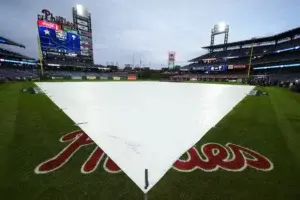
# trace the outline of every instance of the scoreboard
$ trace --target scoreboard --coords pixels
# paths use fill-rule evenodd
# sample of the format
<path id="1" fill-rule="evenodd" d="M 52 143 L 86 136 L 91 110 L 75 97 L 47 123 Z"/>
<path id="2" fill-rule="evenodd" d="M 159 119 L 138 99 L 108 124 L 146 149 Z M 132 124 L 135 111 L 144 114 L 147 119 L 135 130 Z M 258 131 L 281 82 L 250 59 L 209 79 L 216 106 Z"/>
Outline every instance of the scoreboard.
<path id="1" fill-rule="evenodd" d="M 63 53 L 67 53 L 80 54 L 80 40 L 79 35 L 62 30 L 57 30 L 45 27 L 40 26 L 39 29 L 40 42 L 41 46 L 42 52 L 47 51 L 51 51 L 51 49 L 55 49 L 54 51 L 60 52 Z"/>
<path id="2" fill-rule="evenodd" d="M 37 22 L 40 48 L 43 56 L 43 60 L 47 63 L 53 61 L 53 58 L 58 61 L 61 60 L 67 60 L 71 63 L 78 64 L 81 62 L 93 65 L 93 46 L 92 37 L 91 18 L 91 14 L 82 6 L 78 5 L 72 9 L 73 18 L 73 22 L 67 21 L 64 17 L 58 16 L 54 16 L 49 10 L 43 9 L 41 15 L 38 15 L 38 19 Z"/>

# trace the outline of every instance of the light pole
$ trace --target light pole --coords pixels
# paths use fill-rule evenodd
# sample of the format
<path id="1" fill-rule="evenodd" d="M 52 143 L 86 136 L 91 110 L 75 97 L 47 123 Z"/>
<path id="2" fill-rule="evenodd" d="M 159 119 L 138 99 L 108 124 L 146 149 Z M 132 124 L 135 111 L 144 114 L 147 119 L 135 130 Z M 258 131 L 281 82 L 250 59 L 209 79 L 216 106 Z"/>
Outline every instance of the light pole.
<path id="1" fill-rule="evenodd" d="M 249 82 L 250 79 L 250 71 L 252 63 L 253 50 L 254 46 L 254 41 L 252 41 L 256 39 L 257 38 L 252 38 L 251 50 L 250 54 L 249 63 L 248 69 L 248 73 L 247 78 Z"/>
<path id="2" fill-rule="evenodd" d="M 40 39 L 38 35 L 37 37 L 38 49 L 39 57 L 40 65 L 41 75 L 43 76 L 44 75 L 43 60 L 43 54 L 41 48 Z"/>

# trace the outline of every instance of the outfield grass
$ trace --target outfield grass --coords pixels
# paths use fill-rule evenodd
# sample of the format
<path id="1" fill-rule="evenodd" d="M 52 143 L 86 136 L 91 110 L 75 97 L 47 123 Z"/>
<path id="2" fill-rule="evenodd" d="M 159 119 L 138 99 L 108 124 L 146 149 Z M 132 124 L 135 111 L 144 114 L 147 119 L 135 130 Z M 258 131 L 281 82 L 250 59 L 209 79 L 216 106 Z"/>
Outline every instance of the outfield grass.
<path id="1" fill-rule="evenodd" d="M 300 198 L 300 192 L 297 187 L 300 176 L 300 95 L 281 88 L 268 87 L 260 89 L 269 92 L 269 96 L 262 96 L 258 97 L 250 96 L 246 98 L 214 128 L 208 132 L 202 140 L 195 146 L 199 151 L 203 144 L 211 142 L 224 145 L 229 142 L 255 150 L 270 159 L 274 165 L 274 170 L 264 172 L 248 168 L 240 172 L 231 172 L 220 169 L 214 172 L 205 172 L 198 169 L 189 173 L 179 172 L 171 169 L 149 193 L 149 200 L 223 199 L 238 200 L 268 199 L 272 200 L 283 199 L 292 200 Z M 33 170 L 42 162 L 54 156 L 69 144 L 59 142 L 60 137 L 65 134 L 77 129 L 69 118 L 64 115 L 46 96 L 41 94 L 35 95 L 19 92 L 24 87 L 30 87 L 34 83 L 24 82 L 22 83 L 9 83 L 0 85 L 0 155 L 1 159 L 0 170 L 0 187 L 1 199 L 19 200 L 82 199 L 110 199 L 143 199 L 143 194 L 124 173 L 110 174 L 103 169 L 103 161 L 102 160 L 96 171 L 90 174 L 84 174 L 80 173 L 81 166 L 89 156 L 95 147 L 95 145 L 84 146 L 76 153 L 65 166 L 51 173 L 36 175 Z"/>

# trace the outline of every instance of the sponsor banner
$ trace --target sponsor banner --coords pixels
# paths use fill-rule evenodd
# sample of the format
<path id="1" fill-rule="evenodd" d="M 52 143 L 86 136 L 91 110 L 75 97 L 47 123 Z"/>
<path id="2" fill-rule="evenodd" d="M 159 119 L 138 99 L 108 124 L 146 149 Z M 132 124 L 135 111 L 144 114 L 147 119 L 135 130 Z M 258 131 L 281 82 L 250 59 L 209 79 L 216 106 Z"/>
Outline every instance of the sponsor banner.
<path id="1" fill-rule="evenodd" d="M 100 80 L 108 80 L 108 77 L 102 76 L 100 76 Z"/>
<path id="2" fill-rule="evenodd" d="M 38 26 L 43 27 L 50 28 L 55 30 L 59 30 L 63 29 L 60 27 L 62 26 L 54 23 L 53 23 L 42 20 L 38 20 Z"/>
<path id="3" fill-rule="evenodd" d="M 229 65 L 228 68 L 229 70 L 233 69 L 233 65 Z"/>
<path id="4" fill-rule="evenodd" d="M 114 78 L 112 79 L 118 81 L 122 79 L 119 77 L 112 77 Z"/>
<path id="5" fill-rule="evenodd" d="M 235 83 L 233 82 L 237 82 L 237 80 L 233 79 L 232 80 L 228 80 L 228 82 Z"/>
<path id="6" fill-rule="evenodd" d="M 247 68 L 247 65 L 233 65 L 233 69 L 243 69 Z"/>
<path id="7" fill-rule="evenodd" d="M 221 66 L 209 66 L 207 69 L 207 71 L 226 71 L 227 70 L 227 66 L 223 66 L 219 65 Z"/>
<path id="8" fill-rule="evenodd" d="M 92 39 L 88 37 L 84 36 L 80 36 L 80 41 L 83 41 L 92 42 Z"/>
<path id="9" fill-rule="evenodd" d="M 60 79 L 58 80 L 65 78 L 63 77 L 52 77 L 53 81 L 55 79 Z"/>
<path id="10" fill-rule="evenodd" d="M 91 49 L 92 47 L 92 45 L 90 44 L 82 43 L 81 45 L 81 49 L 88 48 L 86 49 Z"/>
<path id="11" fill-rule="evenodd" d="M 81 30 L 79 30 L 79 34 L 87 37 L 92 37 L 92 33 Z"/>
<path id="12" fill-rule="evenodd" d="M 82 46 L 80 46 L 80 48 L 83 52 L 84 54 L 84 50 L 87 54 L 89 52 L 87 51 L 91 49 L 90 48 Z"/>
<path id="13" fill-rule="evenodd" d="M 84 26 L 88 26 L 88 22 L 78 19 L 77 18 L 77 23 Z"/>
<path id="14" fill-rule="evenodd" d="M 197 77 L 190 77 L 190 81 L 197 81 Z"/>
<path id="15" fill-rule="evenodd" d="M 87 79 L 90 80 L 96 80 L 96 76 L 87 76 Z"/>
<path id="16" fill-rule="evenodd" d="M 72 29 L 71 27 L 67 26 L 63 26 L 63 30 L 70 33 L 74 34 L 78 34 L 78 32 L 77 31 Z"/>
<path id="17" fill-rule="evenodd" d="M 83 78 L 80 76 L 72 76 L 71 78 L 74 80 L 81 80 Z"/>
<path id="18" fill-rule="evenodd" d="M 91 45 L 91 42 L 89 41 L 83 41 L 85 40 L 82 41 L 81 39 L 80 44 L 83 45 Z"/>
<path id="19" fill-rule="evenodd" d="M 203 66 L 201 67 L 194 67 L 191 69 L 195 70 L 199 70 L 204 71 L 205 69 L 205 67 Z"/>
<path id="20" fill-rule="evenodd" d="M 128 75 L 127 79 L 130 80 L 137 80 L 137 77 L 134 75 Z"/>
<path id="21" fill-rule="evenodd" d="M 81 51 L 81 55 L 88 56 L 92 55 L 91 54 L 85 51 Z"/>
<path id="22" fill-rule="evenodd" d="M 78 25 L 77 25 L 79 29 L 86 31 L 88 31 L 88 27 L 80 25 L 79 23 Z"/>

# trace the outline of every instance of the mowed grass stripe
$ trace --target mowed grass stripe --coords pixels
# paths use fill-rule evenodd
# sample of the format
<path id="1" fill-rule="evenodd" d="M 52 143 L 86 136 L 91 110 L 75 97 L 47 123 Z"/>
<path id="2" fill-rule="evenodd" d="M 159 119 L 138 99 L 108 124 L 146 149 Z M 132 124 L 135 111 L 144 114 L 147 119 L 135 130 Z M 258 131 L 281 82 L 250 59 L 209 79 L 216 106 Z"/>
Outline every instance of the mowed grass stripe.
<path id="1" fill-rule="evenodd" d="M 60 136 L 76 129 L 71 121 L 62 111 L 58 111 L 56 106 L 44 95 L 33 95 L 21 93 L 19 91 L 19 109 L 16 119 L 16 125 L 13 131 L 14 136 L 8 146 L 9 157 L 7 175 L 1 179 L 1 184 L 7 185 L 1 197 L 5 199 L 114 199 L 143 199 L 142 193 L 128 177 L 123 173 L 113 175 L 104 171 L 101 163 L 96 171 L 88 175 L 80 174 L 80 167 L 94 149 L 95 145 L 81 148 L 64 167 L 54 172 L 44 175 L 35 175 L 33 171 L 38 164 L 55 155 L 69 143 L 59 143 Z M 201 145 L 208 142 L 215 142 L 224 145 L 229 142 L 241 145 L 257 151 L 270 159 L 274 164 L 274 170 L 269 172 L 261 172 L 251 169 L 247 169 L 242 172 L 230 172 L 222 170 L 209 173 L 197 170 L 192 173 L 184 173 L 170 170 L 163 179 L 149 192 L 149 199 L 165 200 L 182 199 L 256 199 L 282 199 L 293 200 L 299 192 L 295 185 L 295 173 L 300 173 L 294 165 L 293 158 L 280 129 L 275 109 L 269 96 L 261 97 L 247 97 L 197 144 L 197 149 L 200 150 Z M 298 126 L 295 120 L 294 115 L 291 110 L 288 119 L 296 131 Z M 278 95 L 287 95 L 286 99 L 295 98 L 291 94 L 279 90 Z M 23 87 L 32 86 L 32 83 L 24 83 Z"/>
<path id="2" fill-rule="evenodd" d="M 247 147 L 256 151 L 269 158 L 274 163 L 274 170 L 267 172 L 259 172 L 249 168 L 241 172 L 230 172 L 223 170 L 219 170 L 215 172 L 204 172 L 198 169 L 193 173 L 179 173 L 171 169 L 167 174 L 150 192 L 150 199 L 238 199 L 272 199 L 293 199 L 297 196 L 298 190 L 295 183 L 294 173 L 297 172 L 293 163 L 289 149 L 287 148 L 277 121 L 277 117 L 269 96 L 264 96 L 258 97 L 248 96 L 239 104 L 214 128 L 212 128 L 196 146 L 199 151 L 202 145 L 209 142 L 218 143 L 224 145 L 229 142 Z M 172 198 L 168 198 L 171 194 Z"/>
<path id="3" fill-rule="evenodd" d="M 268 88 L 268 91 L 270 91 L 270 98 L 276 112 L 275 112 L 277 119 L 277 124 L 278 124 L 284 139 L 287 147 L 290 151 L 294 161 L 299 171 L 300 169 L 300 153 L 299 149 L 300 145 L 300 104 L 297 98 L 299 98 L 300 95 L 287 90 L 282 88 L 278 89 L 279 88 Z"/>
<path id="4" fill-rule="evenodd" d="M 71 120 L 62 113 L 56 110 L 56 107 L 45 95 L 41 94 L 34 95 L 27 93 L 22 93 L 18 90 L 19 95 L 18 104 L 19 105 L 14 127 L 14 136 L 8 148 L 9 159 L 8 160 L 8 169 L 5 177 L 7 189 L 7 194 L 10 199 L 18 199 L 19 197 L 12 198 L 16 195 L 20 195 L 16 191 L 12 192 L 11 190 L 17 189 L 20 194 L 29 195 L 27 196 L 33 195 L 37 192 L 36 187 L 42 188 L 47 185 L 47 179 L 43 179 L 37 180 L 38 176 L 34 175 L 34 168 L 47 157 L 51 157 L 57 153 L 57 149 L 61 148 L 63 145 L 57 142 L 61 134 L 72 131 L 76 128 L 72 126 Z M 28 82 L 26 83 L 22 83 L 21 86 L 26 88 L 36 86 L 32 83 Z"/>
<path id="5" fill-rule="evenodd" d="M 2 179 L 4 175 L 7 171 L 8 165 L 8 161 L 9 151 L 8 149 L 14 137 L 14 134 L 16 119 L 18 113 L 19 101 L 20 91 L 22 87 L 23 84 L 21 83 L 16 84 L 12 83 L 8 83 L 6 84 L 0 84 L 0 139 L 0 156 L 1 160 L 0 169 L 0 180 Z M 4 183 L 0 182 L 0 185 Z"/>
<path id="6" fill-rule="evenodd" d="M 82 165 L 93 151 L 96 145 L 81 148 L 70 160 L 64 167 L 54 172 L 43 175 L 36 175 L 34 172 L 35 167 L 42 162 L 56 155 L 69 143 L 63 143 L 59 142 L 60 137 L 65 134 L 78 129 L 73 123 L 62 111 L 58 111 L 57 108 L 46 95 L 40 94 L 35 95 L 24 93 L 20 94 L 20 107 L 16 121 L 15 132 L 15 136 L 9 149 L 9 168 L 5 177 L 2 181 L 7 186 L 2 195 L 7 199 L 55 199 L 69 197 L 65 199 L 124 199 L 128 198 L 136 199 L 143 196 L 139 188 L 123 173 L 112 175 L 104 171 L 101 164 L 95 173 L 88 175 L 81 174 L 80 169 Z M 32 84 L 28 84 L 27 86 L 35 86 Z"/>

